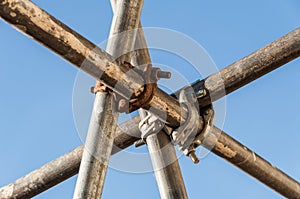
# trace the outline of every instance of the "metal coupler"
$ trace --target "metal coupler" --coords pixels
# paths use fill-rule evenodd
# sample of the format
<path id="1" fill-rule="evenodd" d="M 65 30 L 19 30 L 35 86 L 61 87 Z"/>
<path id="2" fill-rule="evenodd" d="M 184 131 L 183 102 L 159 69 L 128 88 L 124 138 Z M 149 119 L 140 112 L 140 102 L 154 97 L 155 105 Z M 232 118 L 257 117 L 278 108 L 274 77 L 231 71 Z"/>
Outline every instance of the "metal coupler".
<path id="1" fill-rule="evenodd" d="M 183 152 L 187 156 L 191 158 L 194 163 L 198 163 L 199 160 L 196 154 L 196 148 L 202 143 L 204 138 L 209 131 L 211 126 L 213 125 L 214 113 L 213 106 L 211 105 L 204 108 L 200 110 L 196 96 L 192 87 L 189 86 L 180 91 L 179 97 L 179 101 L 182 107 L 186 109 L 188 113 L 188 115 L 184 123 L 183 123 L 176 129 L 171 133 L 171 137 L 175 145 L 179 145 L 179 150 Z M 204 122 L 202 129 L 200 121 L 201 117 Z M 204 90 L 203 93 L 207 93 Z"/>

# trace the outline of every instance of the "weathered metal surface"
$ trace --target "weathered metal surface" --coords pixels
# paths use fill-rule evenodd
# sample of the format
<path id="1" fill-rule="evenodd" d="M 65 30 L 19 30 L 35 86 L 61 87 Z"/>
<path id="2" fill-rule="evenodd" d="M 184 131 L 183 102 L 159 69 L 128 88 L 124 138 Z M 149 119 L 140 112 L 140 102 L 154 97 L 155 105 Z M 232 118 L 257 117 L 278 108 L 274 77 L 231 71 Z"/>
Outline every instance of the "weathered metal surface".
<path id="1" fill-rule="evenodd" d="M 42 10 L 28 0 L 21 1 L 13 0 L 0 0 L 0 16 L 9 23 L 21 31 L 30 36 L 60 55 L 70 62 L 84 70 L 97 79 L 100 77 L 103 82 L 110 87 L 114 87 L 118 81 L 118 87 L 117 92 L 129 98 L 132 95 L 139 95 L 143 89 L 143 80 L 139 75 L 133 72 L 126 73 L 129 68 L 113 63 L 113 58 L 77 33 Z M 251 81 L 299 56 L 300 52 L 300 27 L 287 35 L 258 51 L 220 71 L 220 72 L 207 78 L 205 82 L 205 86 L 209 92 L 209 96 L 203 99 L 201 105 L 206 105 L 214 101 Z M 150 103 L 146 108 L 151 108 L 151 112 L 161 118 L 166 118 L 167 123 L 174 127 L 179 125 L 180 120 L 184 121 L 186 117 L 186 113 L 180 114 L 181 109 L 178 102 L 170 97 L 164 92 L 158 89 Z M 85 64 L 82 64 L 85 60 Z"/>
<path id="2" fill-rule="evenodd" d="M 112 107 L 112 95 L 108 93 L 98 92 L 95 99 L 87 136 L 80 166 L 79 173 L 77 180 L 73 198 L 76 199 L 98 199 L 101 197 L 104 185 L 105 178 L 111 152 L 116 129 L 117 125 L 117 114 L 113 112 Z"/>
<path id="3" fill-rule="evenodd" d="M 137 32 L 136 40 L 134 50 L 135 48 L 134 52 L 131 53 L 131 63 L 136 67 L 139 69 L 143 69 L 144 65 L 153 63 L 151 61 L 150 55 L 148 50 L 147 45 L 142 27 L 141 22 L 139 22 L 139 26 Z M 116 4 L 117 0 L 110 0 L 113 12 L 117 11 L 116 10 Z"/>
<path id="4" fill-rule="evenodd" d="M 211 103 L 211 101 L 215 101 L 228 94 L 257 79 L 266 74 L 272 71 L 294 59 L 300 56 L 300 28 L 298 28 L 273 42 L 260 49 L 230 65 L 221 70 L 217 73 L 210 76 L 205 79 L 205 88 L 209 91 L 209 96 L 205 96 L 201 101 L 201 106 L 205 106 Z"/>
<path id="5" fill-rule="evenodd" d="M 181 171 L 174 147 L 169 138 L 160 128 L 158 133 L 153 134 L 153 131 L 157 132 L 158 131 L 152 128 L 152 135 L 145 135 L 145 132 L 142 132 L 142 138 L 146 137 L 146 141 L 150 155 L 153 168 L 161 198 L 164 199 L 175 199 L 179 198 L 183 199 L 187 199 L 188 197 L 185 186 Z M 142 29 L 140 29 L 137 36 L 136 45 L 137 50 L 133 53 L 132 62 L 136 65 L 141 69 L 146 65 L 151 64 L 151 60 L 150 56 Z M 140 109 L 139 113 L 142 120 L 147 116 L 147 111 Z M 162 76 L 168 77 L 172 75 L 167 72 L 163 72 Z M 153 125 L 154 128 L 159 128 L 160 125 Z M 161 125 L 161 122 L 154 121 Z"/>
<path id="6" fill-rule="evenodd" d="M 139 109 L 139 108 L 147 106 L 152 99 L 157 89 L 157 82 L 160 78 L 158 77 L 160 73 L 158 72 L 165 74 L 169 72 L 162 71 L 158 68 L 154 67 L 153 68 L 151 64 L 149 64 L 145 66 L 144 65 L 144 69 L 139 71 L 142 75 L 145 83 L 143 91 L 139 96 L 135 98 L 130 98 L 132 99 L 126 101 L 125 99 L 120 99 L 119 104 L 119 111 L 122 112 L 130 113 Z"/>
<path id="7" fill-rule="evenodd" d="M 81 153 L 77 154 L 76 158 L 71 155 L 77 151 L 73 151 L 66 155 L 61 157 L 42 167 L 23 177 L 12 183 L 13 185 L 6 186 L 0 189 L 0 196 L 6 193 L 13 193 L 18 199 L 18 195 L 23 196 L 29 195 L 30 196 L 38 194 L 76 174 L 78 172 L 79 164 L 81 157 Z M 254 68 L 259 71 L 271 71 L 281 66 L 285 63 L 299 56 L 299 42 L 300 38 L 299 33 L 299 28 L 279 39 L 273 42 L 273 46 L 282 46 L 275 50 L 278 52 L 286 51 L 285 49 L 289 49 L 289 59 L 287 59 L 283 56 L 279 56 L 281 59 L 274 59 L 272 58 L 268 61 L 269 65 L 256 65 L 256 63 L 261 63 L 262 61 L 260 56 L 253 57 L 249 56 L 230 65 L 232 67 L 238 67 L 239 63 L 247 63 L 242 70 L 237 70 L 234 77 L 242 77 L 243 73 L 243 70 L 249 71 L 245 77 L 247 81 L 252 81 L 260 77 L 263 73 L 256 73 L 255 70 L 250 70 Z M 140 122 L 139 117 L 135 117 L 125 123 L 118 129 L 116 138 L 114 142 L 116 147 L 113 148 L 113 154 L 131 145 L 139 139 L 140 133 L 137 124 Z M 219 73 L 211 75 L 206 79 L 214 79 L 218 76 L 223 80 L 225 89 L 231 87 L 225 84 L 229 82 L 231 86 L 233 81 L 237 85 L 243 86 L 244 84 L 243 78 L 233 79 L 235 78 L 227 79 L 230 75 L 224 75 L 224 69 L 219 72 Z M 222 158 L 228 159 L 232 155 L 232 151 L 228 151 L 225 147 Z M 251 55 L 258 54 L 259 51 L 263 51 L 267 54 L 270 54 L 267 47 L 263 47 Z M 192 86 L 196 92 L 199 90 L 200 82 L 198 82 Z M 288 44 L 286 45 L 288 46 L 276 44 L 277 41 Z M 294 38 L 288 42 L 285 42 L 284 38 Z M 217 93 L 211 88 L 209 88 L 210 93 Z M 249 168 L 240 168 L 244 171 L 247 172 Z M 235 90 L 231 88 L 227 93 L 233 92 Z M 69 155 L 73 157 L 73 159 L 68 159 Z M 11 192 L 11 187 L 14 187 L 14 191 Z M 126 132 L 121 131 L 121 129 L 126 129 Z M 51 164 L 54 162 L 60 162 L 60 164 L 56 163 Z M 263 179 L 258 179 L 263 183 Z M 208 102 L 207 97 L 204 101 Z M 222 142 L 220 141 L 220 146 L 222 146 Z M 217 100 L 218 96 L 213 99 Z M 240 87 L 236 86 L 237 90 Z M 286 178 L 290 178 L 287 175 Z M 42 182 L 41 179 L 45 179 Z"/>
<path id="8" fill-rule="evenodd" d="M 199 132 L 201 132 L 201 129 L 199 129 L 199 122 L 198 122 L 202 116 L 198 105 L 196 96 L 192 87 L 188 87 L 182 90 L 181 91 L 179 97 L 179 101 L 182 105 L 183 106 L 187 108 L 189 114 L 187 119 L 179 128 L 175 129 L 171 132 L 171 136 L 173 141 L 175 145 L 178 145 L 178 149 L 185 155 L 191 158 L 194 163 L 198 163 L 200 161 L 197 157 L 195 152 L 196 150 L 193 142 Z"/>
<path id="9" fill-rule="evenodd" d="M 239 168 L 284 196 L 289 198 L 300 198 L 300 187 L 299 183 L 277 168 L 273 167 L 270 163 L 234 139 L 223 131 L 221 131 L 216 127 L 214 127 L 209 138 L 204 144 L 204 146 L 210 149 L 215 141 L 216 143 L 212 149 L 213 153 Z M 83 146 L 80 146 L 72 151 L 56 159 L 10 184 L 0 189 L 0 198 L 30 198 L 50 188 L 76 174 L 78 171 L 83 150 Z M 135 117 L 119 126 L 117 130 L 117 135 L 114 142 L 115 147 L 111 154 L 114 154 L 131 145 L 136 141 L 139 140 L 140 133 L 137 124 L 140 122 L 139 117 Z M 263 172 L 259 167 L 263 165 Z M 298 197 L 289 197 L 287 196 L 293 195 Z M 126 132 L 122 131 L 123 128 Z"/>
<path id="10" fill-rule="evenodd" d="M 174 147 L 171 143 L 170 138 L 162 131 L 156 134 L 156 133 L 146 137 L 146 141 L 151 159 L 152 164 L 157 183 L 161 198 L 164 199 L 174 199 L 178 198 L 187 199 L 188 197 L 185 186 L 181 171 Z M 142 28 L 140 29 L 137 36 L 136 45 L 136 49 L 132 56 L 132 60 L 133 64 L 138 66 L 141 68 L 147 64 L 151 64 L 151 60 Z M 145 118 L 147 114 L 144 110 L 140 110 L 140 115 L 141 119 Z M 164 73 L 161 75 L 168 78 L 172 75 L 168 73 Z M 159 77 L 159 74 L 156 75 Z"/>
<path id="11" fill-rule="evenodd" d="M 129 69 L 126 65 L 116 63 L 113 57 L 101 49 L 97 47 L 89 41 L 74 31 L 64 24 L 48 14 L 33 3 L 27 0 L 20 1 L 18 0 L 0 0 L 0 17 L 22 32 L 29 36 L 70 62 L 96 79 L 101 81 L 117 93 L 128 99 L 137 97 L 143 92 L 144 84 L 144 80 L 139 74 L 134 71 Z M 163 91 L 158 88 L 149 104 L 150 105 L 143 108 L 149 109 L 151 106 L 151 112 L 167 122 L 171 126 L 177 126 L 186 118 L 186 113 L 182 111 L 178 102 Z"/>
<path id="12" fill-rule="evenodd" d="M 162 199 L 187 199 L 188 197 L 182 175 L 181 170 L 179 165 L 174 147 L 171 143 L 170 139 L 162 130 L 157 134 L 153 134 L 148 136 L 146 140 L 151 159 L 160 195 Z"/>
<path id="13" fill-rule="evenodd" d="M 136 38 L 137 33 L 137 29 L 139 25 L 140 17 L 141 9 L 142 11 L 143 0 L 122 0 L 114 1 L 112 0 L 111 3 L 112 7 L 117 7 L 114 10 L 114 15 L 112 23 L 112 27 L 110 31 L 110 35 L 109 40 L 107 45 L 107 49 L 114 49 L 106 52 L 110 53 L 109 54 L 114 56 L 118 63 L 126 62 L 130 64 L 131 56 L 131 52 L 134 46 Z"/>
<path id="14" fill-rule="evenodd" d="M 216 127 L 213 127 L 209 135 L 204 143 L 204 147 L 212 148 L 212 152 L 221 157 L 229 162 L 247 173 L 258 180 L 287 198 L 294 198 L 292 199 L 300 198 L 300 184 L 292 178 L 252 151 L 245 146 L 228 135 Z"/>
<path id="15" fill-rule="evenodd" d="M 211 97 L 213 101 L 235 90 L 284 64 L 293 59 L 299 57 L 299 43 L 300 37 L 298 28 L 284 37 L 276 41 L 270 46 L 263 48 L 263 56 L 260 56 L 258 51 L 247 57 L 231 65 L 226 69 L 221 70 L 218 74 L 215 74 L 207 78 L 205 82 L 206 87 L 210 92 Z M 35 39 L 41 42 L 46 46 L 52 49 L 56 49 L 57 53 L 76 65 L 81 63 L 85 59 L 83 55 L 88 55 L 90 51 L 94 48 L 94 45 L 52 17 L 40 10 L 32 9 L 34 14 L 38 13 L 40 16 L 32 16 L 31 19 L 26 18 L 27 11 L 14 10 L 16 6 L 16 1 L 1 0 L 0 3 L 0 16 L 10 23 L 14 24 L 20 30 L 35 37 Z M 55 173 L 59 170 L 66 165 L 62 165 L 59 169 L 55 164 L 52 169 L 44 169 L 42 173 L 48 176 L 48 171 L 54 171 L 50 178 L 46 177 L 39 189 L 38 187 L 26 191 L 35 193 L 48 188 L 77 173 L 76 163 L 70 162 L 65 172 Z M 39 177 L 34 179 L 33 175 L 29 174 L 28 176 L 20 179 L 15 182 L 13 187 L 21 187 L 20 192 L 25 191 L 28 186 L 28 182 L 32 179 L 34 184 L 30 187 L 34 187 L 40 182 Z M 125 134 L 119 134 L 122 141 L 118 143 L 122 148 L 138 139 Z M 225 159 L 232 157 L 236 153 L 223 147 L 222 153 Z M 105 63 L 110 63 L 111 58 L 101 50 L 96 56 L 102 57 Z M 1 189 L 0 193 L 10 193 L 12 186 Z M 41 19 L 45 19 L 46 22 L 51 22 L 48 28 L 41 24 Z M 27 1 L 22 1 L 23 5 L 31 7 L 31 3 Z M 203 105 L 210 103 L 210 98 L 205 98 Z M 251 168 L 239 167 L 246 172 Z M 139 131 L 137 130 L 129 129 L 133 134 Z M 94 74 L 98 74 L 99 71 L 96 66 Z M 219 140 L 220 148 L 225 145 Z M 223 84 L 226 92 L 221 92 Z M 51 26 L 56 32 L 52 35 Z M 20 13 L 24 12 L 25 16 L 21 17 Z M 61 33 L 55 29 L 60 27 Z M 130 128 L 137 128 L 133 124 Z M 289 178 L 285 174 L 283 178 Z M 257 178 L 263 182 L 264 179 Z M 39 27 L 34 23 L 39 23 Z M 53 39 L 58 41 L 53 43 Z M 68 43 L 72 43 L 72 48 Z M 13 5 L 14 9 L 9 8 Z M 63 36 L 69 36 L 67 39 Z M 163 99 L 163 96 L 158 99 Z M 107 62 L 104 60 L 110 60 Z M 33 172 L 38 176 L 37 173 Z"/>
<path id="16" fill-rule="evenodd" d="M 30 198 L 48 189 L 69 178 L 78 173 L 84 147 L 83 145 L 78 147 L 70 152 L 50 162 L 28 174 L 25 176 L 18 179 L 14 182 L 4 187 L 0 188 L 0 198 L 5 199 L 20 198 L 18 199 Z M 116 131 L 117 136 L 115 138 L 114 143 L 114 147 L 112 153 L 112 155 L 123 149 L 133 144 L 133 142 L 139 140 L 140 134 L 137 124 L 140 122 L 139 117 L 137 117 L 119 126 Z M 126 132 L 126 129 L 131 130 Z"/>
<path id="17" fill-rule="evenodd" d="M 117 124 L 118 113 L 114 113 L 113 106 L 114 101 L 112 93 L 108 92 L 109 93 L 97 92 L 94 105 L 84 151 L 80 167 L 74 194 L 73 199 L 97 199 L 101 198 L 107 169 L 115 135 Z M 135 43 L 136 32 L 131 32 L 130 37 L 124 37 L 119 33 L 137 28 L 143 4 L 143 0 L 120 0 L 118 3 L 118 8 L 115 13 L 112 22 L 110 33 L 110 38 L 108 42 L 106 51 L 113 56 L 117 57 L 116 62 L 121 63 L 125 61 L 130 61 L 130 55 L 127 53 L 123 56 L 119 57 L 125 52 L 131 51 Z M 96 83 L 99 85 L 100 81 Z"/>

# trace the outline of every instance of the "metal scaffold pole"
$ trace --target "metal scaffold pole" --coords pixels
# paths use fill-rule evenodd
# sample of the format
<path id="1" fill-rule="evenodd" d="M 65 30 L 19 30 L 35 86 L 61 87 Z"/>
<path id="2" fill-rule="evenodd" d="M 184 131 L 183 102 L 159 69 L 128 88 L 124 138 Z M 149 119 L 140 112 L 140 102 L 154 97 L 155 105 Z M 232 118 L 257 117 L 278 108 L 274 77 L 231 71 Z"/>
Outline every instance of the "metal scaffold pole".
<path id="1" fill-rule="evenodd" d="M 101 197 L 105 179 L 107 169 L 114 139 L 117 121 L 117 114 L 113 113 L 112 106 L 112 95 L 104 91 L 99 91 L 96 95 L 88 132 L 83 153 L 78 176 L 73 198 L 80 199 L 91 198 L 99 198 Z"/>
<path id="2" fill-rule="evenodd" d="M 225 94 L 230 93 L 240 88 L 244 85 L 257 79 L 261 76 L 270 72 L 290 61 L 300 56 L 300 27 L 277 40 L 269 44 L 240 60 L 226 67 L 217 73 L 205 78 L 204 83 L 209 92 L 217 96 L 211 100 L 213 101 L 218 99 L 224 95 L 220 92 L 221 84 L 213 84 L 214 81 L 219 82 L 223 81 L 226 92 Z M 14 197 L 18 198 L 27 197 L 32 197 L 50 188 L 74 175 L 78 172 L 80 162 L 82 155 L 83 147 L 81 146 L 66 154 L 54 160 L 40 168 L 28 174 L 5 186 L 0 189 L 0 196 L 4 198 Z M 139 117 L 136 117 L 120 125 L 121 127 L 117 129 L 117 135 L 114 141 L 114 145 L 117 146 L 112 152 L 113 154 L 131 145 L 138 140 L 140 133 L 137 125 L 140 121 Z M 245 149 L 238 144 L 239 142 L 224 132 L 222 132 L 217 140 L 216 146 L 227 146 L 228 143 L 233 144 L 239 149 L 236 157 L 242 157 L 247 158 L 243 152 Z M 244 167 L 237 164 L 237 167 L 249 174 L 263 183 L 267 184 L 264 179 L 259 177 L 261 174 L 254 171 L 253 166 Z M 235 165 L 234 158 L 227 158 L 226 148 L 218 150 L 217 154 L 213 147 L 212 151 L 229 162 Z M 293 189 L 297 191 L 300 184 L 281 171 L 285 176 L 284 178 L 292 181 L 297 186 Z M 196 94 L 199 88 L 199 82 L 192 85 Z M 281 192 L 285 187 L 277 187 L 275 191 Z M 124 127 L 130 127 L 127 132 L 123 132 Z M 6 191 L 11 189 L 11 187 L 14 187 L 13 192 Z M 210 101 L 205 95 L 204 101 Z"/>
<path id="3" fill-rule="evenodd" d="M 122 54 L 115 52 L 105 52 L 64 24 L 50 15 L 30 1 L 26 0 L 0 0 L 0 17 L 22 32 L 44 45 L 68 61 L 103 83 L 117 94 L 125 99 L 138 99 L 145 90 L 144 77 L 135 70 L 131 70 L 132 65 L 128 66 L 124 61 L 129 62 L 129 53 L 116 61 L 114 56 Z M 88 135 L 87 146 L 91 146 L 90 152 L 105 155 L 104 159 L 99 161 L 81 147 L 45 165 L 41 168 L 0 189 L 0 198 L 27 198 L 32 197 L 74 175 L 78 172 L 80 161 L 83 153 L 82 172 L 85 180 L 98 168 L 101 172 L 97 171 L 95 183 L 102 189 L 107 167 L 100 164 L 108 161 L 110 155 L 133 144 L 137 140 L 140 133 L 137 123 L 141 122 L 138 116 L 123 124 L 127 127 L 128 132 L 123 132 L 114 125 L 106 128 L 115 129 L 107 134 L 111 137 L 107 145 L 102 145 L 103 137 L 99 136 L 98 131 L 91 130 Z M 193 86 L 195 92 L 205 89 L 209 94 L 199 98 L 200 108 L 204 107 L 281 66 L 300 56 L 300 27 L 286 35 L 201 81 L 196 82 Z M 273 166 L 265 160 L 216 127 L 213 127 L 206 141 L 202 144 L 216 154 L 260 181 L 284 196 L 290 198 L 300 198 L 300 184 L 283 172 Z M 148 99 L 147 104 L 140 105 L 161 119 L 166 114 L 166 123 L 169 128 L 176 129 L 181 123 L 186 122 L 188 115 L 188 110 L 182 108 L 176 99 L 157 88 Z M 140 11 L 134 9 L 143 1 L 138 1 L 132 6 L 129 0 L 118 1 L 114 12 L 120 14 L 119 20 L 115 19 L 115 34 L 131 28 L 141 27 L 139 20 Z M 165 146 L 169 146 L 170 140 L 164 140 L 165 134 L 160 133 L 147 136 L 146 141 L 150 152 L 156 152 Z M 168 173 L 172 170 L 157 170 L 162 173 L 156 172 L 157 181 L 162 190 L 162 196 L 171 185 L 165 182 L 165 178 L 170 182 L 175 181 Z M 118 51 L 122 45 L 127 48 L 124 52 L 129 52 L 135 41 L 131 40 L 121 40 L 117 37 L 113 37 L 107 48 Z M 162 156 L 155 155 L 151 157 L 155 168 L 162 168 L 160 164 L 165 164 L 167 153 Z M 107 96 L 99 94 L 99 101 L 102 107 L 108 106 L 110 101 Z M 141 33 L 130 38 L 146 43 Z M 148 55 L 146 46 L 135 54 Z M 203 129 L 204 123 L 203 119 L 199 119 L 199 129 Z M 136 56 L 134 61 L 143 60 L 143 56 Z M 179 165 L 176 165 L 174 174 L 180 172 Z M 90 188 L 79 186 L 84 190 L 94 190 Z M 92 159 L 92 164 L 83 164 Z M 102 120 L 106 118 L 97 112 Z M 112 148 L 112 142 L 118 147 Z M 182 190 L 186 189 L 182 181 Z M 147 63 L 152 63 L 149 56 Z M 97 197 L 102 194 L 97 191 Z M 129 2 L 124 4 L 119 2 Z M 101 122 L 96 125 L 100 126 Z"/>
<path id="4" fill-rule="evenodd" d="M 149 123 L 145 123 L 141 122 L 140 125 L 146 125 L 147 130 L 152 130 L 151 134 L 144 137 L 145 141 L 147 145 L 157 183 L 161 198 L 164 199 L 177 199 L 175 198 L 187 199 L 188 197 L 179 163 L 177 159 L 176 152 L 174 146 L 171 142 L 170 137 L 163 131 L 158 126 L 158 129 L 149 129 Z M 135 51 L 134 55 L 131 60 L 133 65 L 141 67 L 152 63 L 145 38 L 142 29 L 139 29 L 136 40 L 135 45 Z M 141 120 L 147 120 L 147 116 L 151 119 L 151 115 L 146 111 L 142 109 L 139 109 L 139 113 Z M 157 119 L 157 124 L 164 125 Z M 143 131 L 140 127 L 141 132 L 143 138 Z M 141 22 L 138 27 L 141 28 Z M 154 120 L 154 126 L 157 127 Z"/>
<path id="5" fill-rule="evenodd" d="M 118 113 L 113 109 L 114 97 L 112 93 L 100 82 L 97 82 L 93 90 L 96 94 L 95 100 L 84 150 L 78 176 L 73 198 L 76 199 L 97 199 L 101 198 L 105 180 L 106 173 L 112 149 L 117 125 Z M 120 33 L 137 28 L 140 15 L 142 9 L 143 1 L 139 0 L 120 0 L 112 21 L 110 34 L 110 38 L 108 42 L 106 51 L 113 56 L 118 57 L 117 62 L 121 63 L 130 59 L 126 56 L 118 56 L 121 54 L 132 49 L 135 41 L 135 34 L 133 30 L 132 37 L 122 37 Z M 117 45 L 120 43 L 124 44 L 121 46 Z"/>
<path id="6" fill-rule="evenodd" d="M 300 198 L 300 184 L 295 180 L 269 162 L 264 159 L 256 153 L 239 142 L 227 134 L 223 131 L 216 127 L 213 127 L 210 134 L 203 146 L 209 149 L 212 148 L 212 152 L 218 156 L 224 159 L 233 165 L 247 173 L 278 193 L 287 198 Z M 216 140 L 218 140 L 216 145 L 214 144 Z"/>
<path id="7" fill-rule="evenodd" d="M 159 133 L 148 136 L 146 140 L 152 163 L 157 183 L 161 198 L 164 199 L 175 199 L 179 198 L 182 199 L 187 199 L 188 197 L 180 167 L 177 158 L 174 146 L 170 142 L 170 138 L 161 130 Z"/>

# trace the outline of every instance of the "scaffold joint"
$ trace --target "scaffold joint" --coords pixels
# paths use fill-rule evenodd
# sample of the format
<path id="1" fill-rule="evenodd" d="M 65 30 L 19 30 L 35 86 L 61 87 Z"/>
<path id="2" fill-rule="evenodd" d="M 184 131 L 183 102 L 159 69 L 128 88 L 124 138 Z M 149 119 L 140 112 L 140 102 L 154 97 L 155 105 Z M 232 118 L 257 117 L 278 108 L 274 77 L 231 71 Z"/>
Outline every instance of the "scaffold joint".
<path id="1" fill-rule="evenodd" d="M 127 100 L 123 98 L 117 100 L 118 106 L 118 111 L 121 112 L 131 113 L 132 112 L 146 106 L 152 99 L 157 88 L 157 81 L 161 78 L 169 78 L 171 77 L 171 73 L 166 71 L 161 71 L 160 68 L 152 67 L 152 65 L 148 64 L 143 71 L 133 68 L 137 73 L 141 74 L 144 80 L 144 87 L 142 92 L 137 96 L 128 100 Z M 132 68 L 132 67 L 129 63 L 126 62 L 126 66 L 129 65 L 131 66 L 128 68 Z"/>

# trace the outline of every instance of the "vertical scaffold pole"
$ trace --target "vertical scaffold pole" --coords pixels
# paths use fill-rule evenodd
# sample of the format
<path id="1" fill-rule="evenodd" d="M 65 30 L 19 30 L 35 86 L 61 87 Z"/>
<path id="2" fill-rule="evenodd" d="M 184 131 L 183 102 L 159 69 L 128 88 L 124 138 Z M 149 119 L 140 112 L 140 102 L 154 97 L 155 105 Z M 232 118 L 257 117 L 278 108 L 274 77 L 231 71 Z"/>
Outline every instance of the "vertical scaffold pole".
<path id="1" fill-rule="evenodd" d="M 152 163 L 154 171 L 161 198 L 164 199 L 187 199 L 188 197 L 184 183 L 180 167 L 178 162 L 174 146 L 170 143 L 170 138 L 162 131 L 157 134 L 149 135 L 146 140 Z"/>
<path id="2" fill-rule="evenodd" d="M 116 114 L 113 113 L 112 108 L 111 94 L 102 92 L 97 92 L 95 100 L 94 105 L 89 127 L 88 134 L 86 139 L 85 146 L 82 158 L 78 176 L 73 199 L 74 198 L 78 199 L 89 198 L 100 198 L 102 194 L 106 173 L 107 168 L 112 148 L 114 136 L 116 128 L 117 118 Z"/>
<path id="3" fill-rule="evenodd" d="M 160 133 L 149 135 L 146 139 L 146 141 L 150 155 L 151 160 L 159 191 L 162 199 L 187 199 L 188 197 L 185 186 L 181 171 L 174 147 L 171 142 L 169 137 L 162 131 L 158 132 Z M 137 35 L 136 45 L 135 56 L 132 57 L 132 61 L 133 65 L 142 66 L 147 64 L 151 64 L 151 60 L 149 52 L 147 48 L 147 44 L 142 29 L 140 29 Z M 141 120 L 145 118 L 147 114 L 146 110 L 139 109 Z M 139 24 L 140 28 L 141 28 L 141 23 Z"/>
<path id="4" fill-rule="evenodd" d="M 94 90 L 96 92 L 96 96 L 84 150 L 74 194 L 74 199 L 97 199 L 101 198 L 107 169 L 115 135 L 117 124 L 118 113 L 114 113 L 112 108 L 113 98 L 112 94 L 106 90 L 100 82 L 98 81 Z M 107 44 L 107 52 L 117 58 L 117 62 L 129 61 L 127 55 L 123 56 L 123 52 L 129 52 L 133 47 L 136 36 L 135 31 L 131 31 L 129 30 L 137 29 L 143 4 L 143 0 L 119 0 L 113 19 L 110 32 L 110 38 Z M 120 32 L 129 31 L 131 37 L 124 37 Z M 121 43 L 123 45 L 117 45 Z"/>

